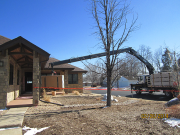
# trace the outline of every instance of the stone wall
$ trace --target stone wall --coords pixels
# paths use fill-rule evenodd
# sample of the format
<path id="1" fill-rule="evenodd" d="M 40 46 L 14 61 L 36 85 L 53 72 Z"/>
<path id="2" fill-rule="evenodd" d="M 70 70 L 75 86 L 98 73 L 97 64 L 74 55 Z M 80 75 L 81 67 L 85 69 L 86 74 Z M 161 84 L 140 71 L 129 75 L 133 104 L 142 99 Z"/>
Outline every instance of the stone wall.
<path id="1" fill-rule="evenodd" d="M 82 73 L 78 73 L 78 84 L 68 84 L 68 75 L 66 75 L 66 80 L 67 80 L 65 84 L 65 88 L 83 88 L 83 78 Z M 64 91 L 70 93 L 73 91 L 75 91 L 75 90 L 80 92 L 81 94 L 83 91 L 83 89 L 68 89 Z"/>
<path id="2" fill-rule="evenodd" d="M 38 105 L 39 101 L 39 88 L 35 88 L 35 87 L 39 87 L 40 85 L 40 80 L 41 74 L 40 73 L 41 69 L 40 71 L 41 68 L 39 62 L 39 54 L 34 51 L 33 52 L 33 105 Z"/>
<path id="3" fill-rule="evenodd" d="M 8 55 L 8 50 L 6 50 L 6 55 L 4 56 L 3 57 L 0 53 L 0 61 L 3 61 L 4 65 L 3 67 L 0 67 L 0 108 L 5 108 L 7 104 L 8 103 L 13 100 L 17 98 L 19 96 L 20 90 L 20 85 L 17 85 L 17 70 L 21 71 L 21 69 L 18 64 L 13 60 L 15 59 L 12 59 L 12 57 Z M 13 66 L 13 85 L 9 85 L 9 78 L 10 66 L 10 62 Z M 19 84 L 21 80 L 20 79 L 20 74 L 19 77 Z"/>
<path id="4" fill-rule="evenodd" d="M 6 102 L 7 98 L 7 90 L 9 86 L 9 69 L 8 71 L 9 67 L 9 59 L 8 52 L 6 49 L 6 56 L 2 56 L 1 52 L 0 55 L 0 61 L 4 62 L 3 63 L 3 67 L 0 67 L 0 109 L 4 109 L 6 107 L 7 101 Z"/>
<path id="5" fill-rule="evenodd" d="M 21 88 L 20 81 L 21 83 L 21 79 L 20 75 L 21 77 L 21 71 L 20 73 L 21 69 L 19 66 L 14 60 L 11 56 L 9 56 L 9 60 L 10 64 L 14 65 L 13 66 L 13 70 L 14 68 L 13 73 L 13 85 L 9 85 L 9 88 L 7 90 L 7 103 L 8 103 L 13 100 L 17 98 L 21 92 L 21 90 L 20 86 Z M 17 70 L 19 70 L 19 85 L 17 85 Z M 9 65 L 8 71 L 10 70 L 10 66 Z M 9 80 L 8 81 L 9 83 Z"/>

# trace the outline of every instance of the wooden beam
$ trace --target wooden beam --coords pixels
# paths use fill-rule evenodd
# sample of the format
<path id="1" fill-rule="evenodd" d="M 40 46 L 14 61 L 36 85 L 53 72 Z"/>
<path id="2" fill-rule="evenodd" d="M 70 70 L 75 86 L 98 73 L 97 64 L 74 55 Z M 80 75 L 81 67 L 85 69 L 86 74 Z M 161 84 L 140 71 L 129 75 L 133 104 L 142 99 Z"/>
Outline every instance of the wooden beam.
<path id="1" fill-rule="evenodd" d="M 26 55 L 27 61 L 32 62 L 33 62 L 33 59 L 27 56 Z"/>
<path id="2" fill-rule="evenodd" d="M 20 47 L 20 45 L 18 44 L 14 46 L 9 48 L 8 51 L 10 52 Z"/>
<path id="3" fill-rule="evenodd" d="M 22 59 L 26 57 L 27 56 L 24 56 L 20 58 L 15 61 L 17 62 Z"/>
<path id="4" fill-rule="evenodd" d="M 33 50 L 28 47 L 24 45 L 22 45 L 23 48 L 28 50 L 29 51 L 33 53 Z"/>
<path id="5" fill-rule="evenodd" d="M 20 66 L 29 65 L 34 65 L 31 63 L 25 63 Z"/>
<path id="6" fill-rule="evenodd" d="M 2 50 L 1 55 L 5 57 L 6 55 L 6 50 Z"/>
<path id="7" fill-rule="evenodd" d="M 35 51 L 35 58 L 39 57 L 38 56 L 38 52 Z"/>
<path id="8" fill-rule="evenodd" d="M 31 63 L 33 62 L 22 61 L 20 61 L 18 62 L 16 63 Z"/>
<path id="9" fill-rule="evenodd" d="M 29 55 L 33 56 L 33 54 L 31 53 L 19 52 L 10 52 L 7 54 L 12 55 Z"/>

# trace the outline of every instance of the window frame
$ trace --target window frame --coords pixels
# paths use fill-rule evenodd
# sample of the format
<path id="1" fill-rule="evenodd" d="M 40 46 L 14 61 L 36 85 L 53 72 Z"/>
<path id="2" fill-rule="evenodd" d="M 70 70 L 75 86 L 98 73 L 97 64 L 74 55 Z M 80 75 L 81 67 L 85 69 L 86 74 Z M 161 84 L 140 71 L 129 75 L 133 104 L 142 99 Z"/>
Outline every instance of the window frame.
<path id="1" fill-rule="evenodd" d="M 78 84 L 78 74 L 68 74 L 68 84 Z M 70 78 L 70 76 L 71 76 L 71 77 Z"/>

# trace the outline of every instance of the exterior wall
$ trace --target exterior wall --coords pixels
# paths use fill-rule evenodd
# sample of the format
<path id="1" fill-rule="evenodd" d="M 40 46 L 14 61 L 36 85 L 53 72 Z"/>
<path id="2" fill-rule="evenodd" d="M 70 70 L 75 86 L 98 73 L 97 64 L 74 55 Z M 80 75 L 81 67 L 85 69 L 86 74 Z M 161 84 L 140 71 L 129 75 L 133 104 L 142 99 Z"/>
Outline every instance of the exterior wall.
<path id="1" fill-rule="evenodd" d="M 79 88 L 83 88 L 83 78 L 82 73 L 78 73 L 78 84 L 68 84 L 68 76 L 67 74 L 67 82 L 66 81 L 65 84 L 65 88 Z M 82 93 L 83 91 L 83 89 L 68 89 L 67 92 L 71 92 L 75 90 L 76 90 Z M 66 87 L 66 83 L 69 85 L 67 86 L 69 87 Z"/>
<path id="2" fill-rule="evenodd" d="M 33 53 L 33 105 L 38 105 L 39 101 L 39 88 L 35 88 L 35 87 L 39 87 L 40 85 L 40 76 L 41 74 L 40 73 L 41 69 L 40 71 L 41 68 L 39 62 L 39 54 L 37 54 L 34 50 Z"/>
<path id="3" fill-rule="evenodd" d="M 64 73 L 64 82 L 65 88 L 69 88 L 68 83 L 68 70 L 65 70 Z"/>
<path id="4" fill-rule="evenodd" d="M 9 85 L 9 88 L 7 90 L 7 103 L 8 103 L 13 100 L 17 98 L 21 92 L 21 84 L 20 86 L 21 79 L 20 81 L 21 77 L 20 79 L 21 73 L 21 69 L 17 63 L 15 62 L 13 58 L 9 56 L 9 64 L 12 64 L 14 68 L 13 73 L 13 85 Z M 19 85 L 17 85 L 17 71 L 18 69 L 20 73 L 19 78 Z M 8 71 L 10 70 L 10 66 L 9 65 Z M 9 76 L 8 74 L 8 78 L 9 79 Z M 8 82 L 10 81 L 8 80 Z"/>
<path id="5" fill-rule="evenodd" d="M 117 86 L 117 82 L 116 80 L 113 84 L 113 87 L 117 87 L 116 88 L 119 87 L 119 88 L 122 87 L 129 87 L 131 83 L 132 84 L 136 84 L 137 82 L 137 80 L 129 80 L 124 77 L 121 77 L 118 81 L 118 86 Z"/>
<path id="6" fill-rule="evenodd" d="M 130 85 L 131 84 L 137 84 L 138 80 L 129 80 L 129 87 Z"/>
<path id="7" fill-rule="evenodd" d="M 6 49 L 6 55 L 5 57 L 0 54 L 0 61 L 3 61 L 4 65 L 3 67 L 0 67 L 0 109 L 4 109 L 6 107 L 7 101 L 7 90 L 9 86 L 9 69 L 8 71 L 9 67 L 9 59 L 8 52 Z"/>
<path id="8" fill-rule="evenodd" d="M 5 108 L 7 104 L 8 103 L 13 100 L 17 98 L 19 96 L 20 90 L 20 85 L 17 85 L 17 70 L 21 71 L 21 69 L 18 65 L 8 54 L 8 50 L 6 50 L 6 56 L 1 56 L 0 54 L 0 61 L 3 61 L 4 62 L 4 66 L 2 67 L 0 67 L 0 108 Z M 13 66 L 13 85 L 9 85 L 9 76 L 10 66 L 10 62 Z M 20 75 L 19 74 L 19 84 L 21 80 Z"/>

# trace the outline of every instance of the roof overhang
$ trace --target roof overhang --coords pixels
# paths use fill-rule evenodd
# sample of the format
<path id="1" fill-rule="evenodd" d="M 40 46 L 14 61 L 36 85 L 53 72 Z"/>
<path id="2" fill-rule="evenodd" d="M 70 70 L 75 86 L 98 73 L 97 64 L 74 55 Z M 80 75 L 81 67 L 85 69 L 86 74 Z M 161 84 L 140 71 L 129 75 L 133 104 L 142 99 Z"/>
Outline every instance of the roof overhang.
<path id="1" fill-rule="evenodd" d="M 5 50 L 9 49 L 8 50 L 8 55 L 10 55 L 21 67 L 22 68 L 32 68 L 33 64 L 33 52 L 34 50 L 36 54 L 39 54 L 39 61 L 41 64 L 41 66 L 43 69 L 46 63 L 49 59 L 50 54 L 37 46 L 20 36 L 16 38 L 5 43 L 1 45 L 0 46 L 0 51 L 2 55 L 5 55 Z"/>

